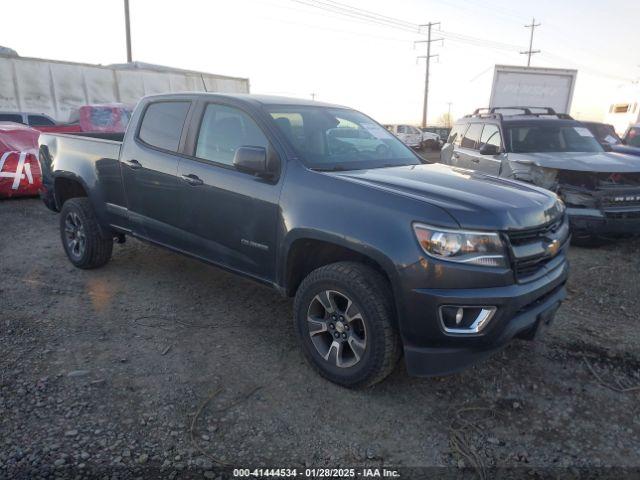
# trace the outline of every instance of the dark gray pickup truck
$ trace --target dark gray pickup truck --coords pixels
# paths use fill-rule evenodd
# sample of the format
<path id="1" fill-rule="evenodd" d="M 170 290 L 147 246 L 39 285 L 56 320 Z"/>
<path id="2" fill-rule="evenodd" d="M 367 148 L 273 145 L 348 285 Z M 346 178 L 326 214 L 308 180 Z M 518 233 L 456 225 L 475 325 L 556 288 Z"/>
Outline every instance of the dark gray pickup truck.
<path id="1" fill-rule="evenodd" d="M 419 157 L 372 119 L 352 109 L 314 102 L 251 95 L 175 94 L 146 97 L 138 104 L 125 135 L 41 135 L 39 158 L 43 175 L 42 199 L 50 209 L 60 212 L 61 241 L 71 262 L 79 268 L 98 268 L 110 259 L 114 241 L 123 242 L 128 235 L 180 252 L 270 285 L 286 296 L 294 296 L 294 324 L 305 355 L 323 376 L 346 387 L 363 387 L 384 379 L 392 370 L 403 352 L 409 373 L 423 376 L 451 373 L 491 354 L 515 337 L 531 339 L 550 322 L 565 294 L 569 232 L 564 206 L 553 193 L 534 186 L 442 165 L 423 165 Z"/>

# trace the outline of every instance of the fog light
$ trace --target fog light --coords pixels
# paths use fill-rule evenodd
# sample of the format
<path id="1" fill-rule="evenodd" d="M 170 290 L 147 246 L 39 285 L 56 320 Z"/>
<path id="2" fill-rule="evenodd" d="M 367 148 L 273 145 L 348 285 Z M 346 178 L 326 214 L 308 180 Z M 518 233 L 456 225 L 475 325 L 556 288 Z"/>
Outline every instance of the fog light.
<path id="1" fill-rule="evenodd" d="M 464 309 L 460 307 L 457 311 L 456 313 L 455 320 L 456 325 L 460 325 L 463 319 Z"/>
<path id="2" fill-rule="evenodd" d="M 490 306 L 440 306 L 440 319 L 443 330 L 449 334 L 479 334 L 488 324 L 496 312 L 496 307 Z"/>

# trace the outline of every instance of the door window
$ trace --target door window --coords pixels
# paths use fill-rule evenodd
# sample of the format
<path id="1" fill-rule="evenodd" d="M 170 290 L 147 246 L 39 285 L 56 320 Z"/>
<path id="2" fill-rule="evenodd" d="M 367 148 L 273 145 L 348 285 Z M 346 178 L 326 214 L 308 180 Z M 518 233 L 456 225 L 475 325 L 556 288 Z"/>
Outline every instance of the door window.
<path id="1" fill-rule="evenodd" d="M 448 137 L 447 143 L 452 144 L 456 146 L 460 146 L 463 136 L 467 129 L 468 124 L 464 123 L 466 124 L 462 124 L 454 126 L 450 133 Z"/>
<path id="2" fill-rule="evenodd" d="M 22 115 L 18 114 L 0 114 L 0 121 L 5 121 L 19 123 L 23 123 L 23 120 Z"/>
<path id="3" fill-rule="evenodd" d="M 496 125 L 490 124 L 486 124 L 483 129 L 480 141 L 480 148 L 486 144 L 493 145 L 501 149 L 501 135 L 499 129 Z"/>
<path id="4" fill-rule="evenodd" d="M 404 134 L 408 133 L 407 128 L 406 126 L 402 125 L 401 125 L 397 127 L 397 133 L 400 134 Z"/>
<path id="5" fill-rule="evenodd" d="M 168 101 L 152 103 L 146 108 L 138 136 L 142 141 L 151 146 L 174 152 L 178 150 L 180 139 L 188 110 L 191 102 Z"/>
<path id="6" fill-rule="evenodd" d="M 195 156 L 202 159 L 209 160 L 226 165 L 232 165 L 235 152 L 239 147 L 248 146 L 268 148 L 268 141 L 261 129 L 247 114 L 237 108 L 216 104 L 209 104 L 204 113 L 197 141 Z"/>
<path id="7" fill-rule="evenodd" d="M 462 139 L 461 144 L 461 148 L 478 149 L 478 145 L 483 127 L 483 124 L 479 123 L 472 123 Z"/>
<path id="8" fill-rule="evenodd" d="M 32 126 L 52 126 L 56 124 L 50 119 L 44 116 L 40 115 L 29 115 L 28 118 L 28 124 Z"/>

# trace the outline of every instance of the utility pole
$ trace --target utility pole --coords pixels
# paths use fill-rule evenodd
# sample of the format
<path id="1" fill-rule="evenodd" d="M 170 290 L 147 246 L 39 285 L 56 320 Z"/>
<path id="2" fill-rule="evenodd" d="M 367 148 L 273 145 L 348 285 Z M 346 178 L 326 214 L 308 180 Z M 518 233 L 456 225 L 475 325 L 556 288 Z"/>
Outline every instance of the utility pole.
<path id="1" fill-rule="evenodd" d="M 125 19 L 126 37 L 127 58 L 127 62 L 130 63 L 132 62 L 131 35 L 130 30 L 130 23 L 129 4 L 129 0 L 124 0 Z"/>
<path id="2" fill-rule="evenodd" d="M 525 25 L 525 28 L 531 28 L 530 42 L 528 51 L 523 51 L 519 53 L 528 55 L 527 63 L 527 67 L 530 67 L 531 59 L 532 54 L 540 53 L 540 50 L 533 50 L 533 41 L 534 31 L 536 27 L 541 26 L 541 23 L 535 24 L 535 17 L 530 25 Z"/>
<path id="3" fill-rule="evenodd" d="M 425 128 L 427 124 L 428 97 L 429 85 L 430 60 L 435 57 L 439 57 L 439 55 L 431 55 L 431 43 L 440 41 L 443 42 L 443 38 L 432 39 L 432 27 L 436 25 L 440 25 L 440 22 L 429 22 L 428 24 L 420 25 L 420 27 L 427 27 L 427 39 L 425 40 L 415 41 L 414 44 L 421 43 L 427 43 L 427 55 L 417 57 L 417 59 L 424 58 L 426 62 L 424 98 L 423 103 L 422 128 Z"/>
<path id="4" fill-rule="evenodd" d="M 447 123 L 447 127 L 450 128 L 451 128 L 451 108 L 452 102 L 447 102 L 448 106 Z"/>
<path id="5" fill-rule="evenodd" d="M 313 92 L 310 94 L 312 101 L 315 101 L 316 97 L 316 93 L 314 92 Z"/>

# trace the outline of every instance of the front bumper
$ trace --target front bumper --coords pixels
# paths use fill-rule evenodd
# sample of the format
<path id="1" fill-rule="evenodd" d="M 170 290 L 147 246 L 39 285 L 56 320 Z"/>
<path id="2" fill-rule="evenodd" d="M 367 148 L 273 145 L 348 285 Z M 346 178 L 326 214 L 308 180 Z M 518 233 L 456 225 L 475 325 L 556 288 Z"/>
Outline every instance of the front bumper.
<path id="1" fill-rule="evenodd" d="M 403 337 L 405 357 L 408 372 L 415 376 L 435 376 L 453 373 L 485 358 L 503 347 L 514 337 L 532 338 L 540 325 L 550 323 L 558 307 L 566 295 L 565 285 L 568 275 L 568 264 L 564 261 L 559 267 L 532 282 L 499 287 L 472 289 L 417 289 L 412 292 L 410 302 L 412 311 L 423 312 L 422 323 L 438 330 L 430 333 L 423 331 L 423 335 L 406 335 L 406 327 Z M 455 336 L 445 335 L 440 329 L 439 322 L 432 321 L 440 305 L 488 305 L 497 307 L 496 314 L 482 334 L 474 336 Z M 416 322 L 416 316 L 414 312 L 412 323 Z"/>
<path id="2" fill-rule="evenodd" d="M 572 231 L 578 233 L 583 232 L 592 235 L 609 235 L 640 234 L 640 209 L 629 209 L 603 210 L 587 208 L 567 208 L 567 212 L 569 216 Z"/>

